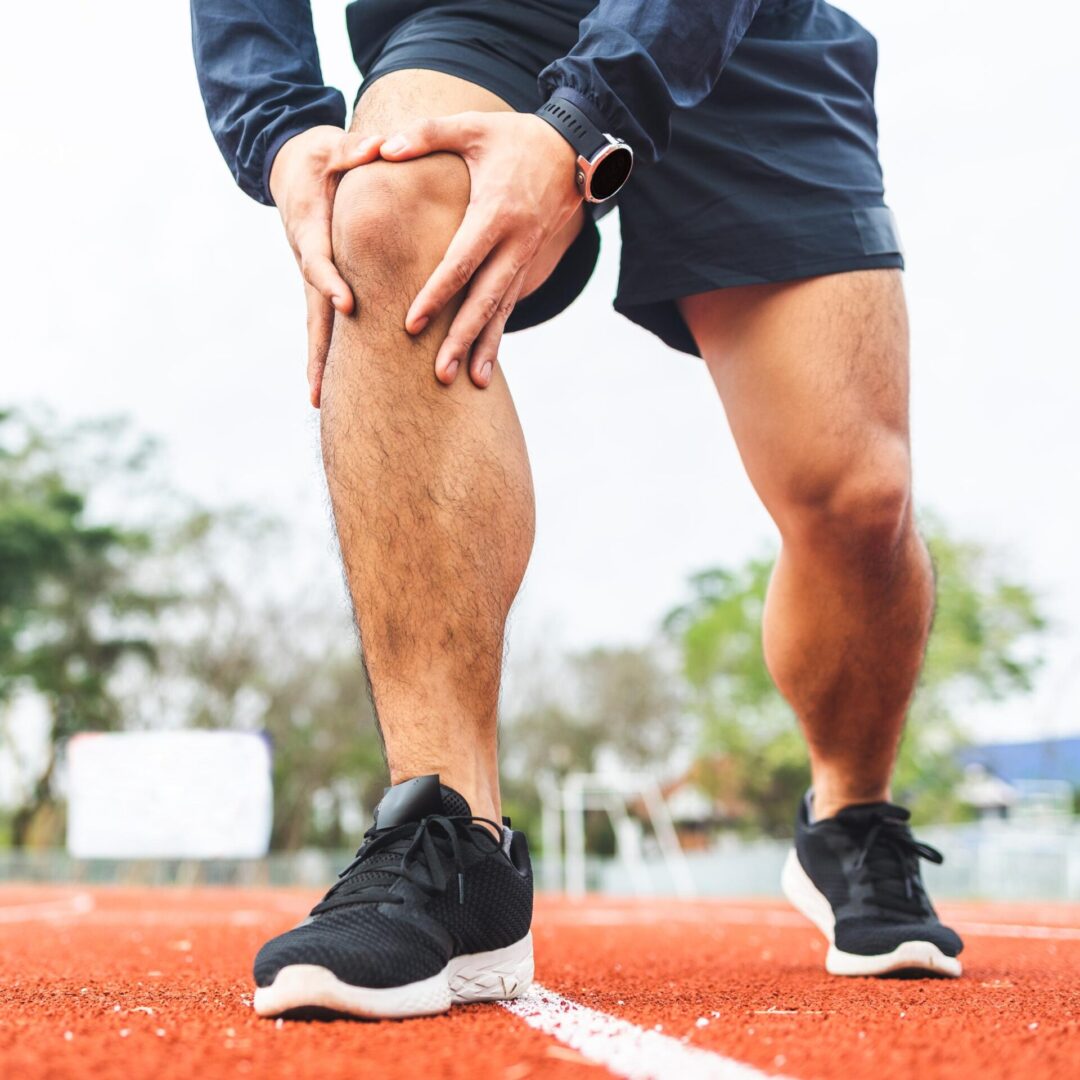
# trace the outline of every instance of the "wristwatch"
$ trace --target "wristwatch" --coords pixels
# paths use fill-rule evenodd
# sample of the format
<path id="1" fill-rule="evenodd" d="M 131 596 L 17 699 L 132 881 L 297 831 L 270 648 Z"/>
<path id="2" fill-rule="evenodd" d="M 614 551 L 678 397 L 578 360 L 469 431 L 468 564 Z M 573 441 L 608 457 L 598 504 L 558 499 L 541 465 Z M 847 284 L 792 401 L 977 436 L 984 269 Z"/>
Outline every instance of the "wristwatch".
<path id="1" fill-rule="evenodd" d="M 578 188 L 586 201 L 593 203 L 604 203 L 618 193 L 630 175 L 633 164 L 633 151 L 627 143 L 611 135 L 600 131 L 587 115 L 566 99 L 556 97 L 549 99 L 536 114 L 553 126 L 571 145 L 577 153 L 575 180 Z"/>

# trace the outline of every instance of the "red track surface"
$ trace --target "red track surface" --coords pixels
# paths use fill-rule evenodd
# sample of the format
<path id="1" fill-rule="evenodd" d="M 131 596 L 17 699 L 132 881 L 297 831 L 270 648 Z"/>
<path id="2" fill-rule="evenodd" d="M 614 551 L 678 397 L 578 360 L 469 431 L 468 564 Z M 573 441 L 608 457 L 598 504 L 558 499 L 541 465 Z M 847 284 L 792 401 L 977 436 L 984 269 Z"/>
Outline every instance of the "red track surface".
<path id="1" fill-rule="evenodd" d="M 825 975 L 820 937 L 779 904 L 541 900 L 536 919 L 537 978 L 544 986 L 578 1003 L 753 1066 L 803 1080 L 905 1077 L 1078 1077 L 1080 1065 L 1080 908 L 1059 906 L 1021 907 L 954 906 L 945 912 L 967 936 L 966 977 L 956 982 L 840 980 Z M 606 1071 L 497 1006 L 459 1007 L 446 1017 L 390 1023 L 280 1023 L 258 1020 L 250 1009 L 249 960 L 263 940 L 295 923 L 315 897 L 293 891 L 154 890 L 0 887 L 0 1076 L 7 1078 L 202 1077 L 450 1077 L 522 1080 L 527 1077 L 603 1077 Z"/>

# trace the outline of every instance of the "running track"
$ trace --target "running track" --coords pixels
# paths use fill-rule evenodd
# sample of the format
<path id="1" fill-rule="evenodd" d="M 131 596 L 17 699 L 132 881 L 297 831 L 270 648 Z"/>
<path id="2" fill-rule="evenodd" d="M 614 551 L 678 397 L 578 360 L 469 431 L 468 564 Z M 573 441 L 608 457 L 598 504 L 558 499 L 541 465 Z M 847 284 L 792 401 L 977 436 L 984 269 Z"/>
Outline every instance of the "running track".
<path id="1" fill-rule="evenodd" d="M 539 990 L 508 1008 L 492 1004 L 455 1009 L 448 1017 L 388 1023 L 291 1023 L 258 1020 L 250 1009 L 249 960 L 260 943 L 302 917 L 316 896 L 293 891 L 79 889 L 19 886 L 0 888 L 0 1076 L 11 1079 L 295 1077 L 299 1079 L 460 1077 L 464 1080 L 602 1077 L 757 1080 L 763 1075 L 850 1080 L 1080 1076 L 1080 907 L 953 905 L 944 912 L 967 937 L 966 976 L 957 982 L 835 980 L 823 974 L 823 942 L 797 915 L 777 903 L 540 900 L 535 925 Z"/>

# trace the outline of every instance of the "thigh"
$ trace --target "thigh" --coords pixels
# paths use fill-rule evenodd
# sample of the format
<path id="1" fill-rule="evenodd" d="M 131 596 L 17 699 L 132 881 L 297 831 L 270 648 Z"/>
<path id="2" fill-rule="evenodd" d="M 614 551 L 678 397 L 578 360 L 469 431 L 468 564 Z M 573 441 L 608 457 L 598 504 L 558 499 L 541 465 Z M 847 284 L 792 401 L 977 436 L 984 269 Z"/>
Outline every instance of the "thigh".
<path id="1" fill-rule="evenodd" d="M 351 126 L 353 133 L 390 135 L 412 121 L 472 111 L 512 111 L 512 106 L 490 90 L 457 76 L 429 69 L 398 69 L 382 75 L 363 90 L 357 102 Z M 542 248 L 535 257 L 522 292 L 522 298 L 535 291 L 549 277 L 581 230 L 584 222 L 584 210 L 580 209 Z M 463 171 L 466 167 L 454 154 L 436 154 L 423 161 L 442 160 Z M 398 169 L 409 165 L 380 163 L 379 168 Z"/>
<path id="2" fill-rule="evenodd" d="M 827 503 L 844 479 L 895 469 L 906 474 L 908 457 L 908 328 L 901 276 L 897 270 L 870 270 L 812 278 L 790 283 L 722 289 L 680 299 L 678 307 L 691 330 L 718 389 L 751 481 L 783 530 L 786 515 L 810 504 Z"/>
<path id="3" fill-rule="evenodd" d="M 394 130 L 417 119 L 450 115 L 467 111 L 512 111 L 512 106 L 490 90 L 457 76 L 427 69 L 401 69 L 386 73 L 363 87 L 357 101 L 351 125 L 351 131 L 366 134 L 392 134 Z"/>

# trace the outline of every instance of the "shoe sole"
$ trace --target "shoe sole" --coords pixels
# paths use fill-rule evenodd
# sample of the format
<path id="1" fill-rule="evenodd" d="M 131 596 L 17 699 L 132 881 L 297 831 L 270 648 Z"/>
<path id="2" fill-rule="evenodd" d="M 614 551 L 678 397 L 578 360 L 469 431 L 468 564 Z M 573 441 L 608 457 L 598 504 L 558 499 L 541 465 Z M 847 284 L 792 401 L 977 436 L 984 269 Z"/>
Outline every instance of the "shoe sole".
<path id="1" fill-rule="evenodd" d="M 837 948 L 834 942 L 835 918 L 829 900 L 815 887 L 792 848 L 785 862 L 781 880 L 782 889 L 789 902 L 825 935 L 830 945 L 826 958 L 826 971 L 837 976 L 932 976 L 955 978 L 962 974 L 961 960 L 946 955 L 933 942 L 916 940 L 904 942 L 890 952 L 873 955 L 863 955 L 846 952 Z"/>
<path id="2" fill-rule="evenodd" d="M 270 986 L 256 988 L 253 1004 L 255 1012 L 261 1017 L 328 1018 L 340 1016 L 374 1019 L 395 1019 L 435 1015 L 448 1011 L 453 1004 L 508 1000 L 520 996 L 532 982 L 534 970 L 532 939 L 531 933 L 506 948 L 455 957 L 435 976 L 398 987 L 379 988 L 355 986 L 341 981 L 330 970 L 318 965 L 289 965 L 280 970 Z"/>

